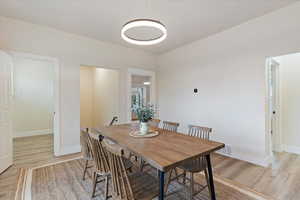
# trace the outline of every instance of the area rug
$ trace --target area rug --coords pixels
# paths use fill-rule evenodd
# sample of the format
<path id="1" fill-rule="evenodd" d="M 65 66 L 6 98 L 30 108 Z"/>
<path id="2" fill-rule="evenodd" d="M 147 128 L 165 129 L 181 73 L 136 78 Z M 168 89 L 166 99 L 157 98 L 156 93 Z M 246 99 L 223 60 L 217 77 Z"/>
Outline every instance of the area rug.
<path id="1" fill-rule="evenodd" d="M 26 184 L 26 180 L 28 180 L 28 169 L 22 168 L 20 170 L 19 168 L 19 173 L 17 181 L 17 185 L 16 189 L 15 198 L 13 199 L 17 200 L 21 200 L 24 199 L 24 193 Z"/>
<path id="2" fill-rule="evenodd" d="M 80 158 L 75 160 L 69 160 L 50 164 L 30 169 L 26 171 L 25 180 L 23 181 L 24 185 L 19 193 L 22 198 L 16 200 L 86 200 L 91 199 L 92 187 L 92 181 L 91 172 L 87 173 L 85 181 L 82 180 L 82 175 L 84 163 Z M 272 199 L 243 186 L 239 185 L 228 180 L 214 176 L 216 195 L 218 200 L 268 200 Z M 174 181 L 170 186 L 165 200 L 184 200 L 186 197 L 186 191 L 183 185 Z M 99 183 L 97 187 L 95 200 L 104 200 L 104 183 Z M 207 188 L 193 198 L 196 200 L 210 200 Z M 203 175 L 199 174 L 196 178 L 197 182 L 201 183 L 205 180 Z M 148 167 L 147 172 L 154 175 L 158 173 L 154 169 Z"/>
<path id="3" fill-rule="evenodd" d="M 1 174 L 0 179 L 0 200 L 23 200 L 22 193 L 24 191 L 23 187 L 26 185 L 25 182 L 27 173 L 27 169 L 19 168 L 14 167 L 16 166 L 12 166 L 3 174 Z"/>

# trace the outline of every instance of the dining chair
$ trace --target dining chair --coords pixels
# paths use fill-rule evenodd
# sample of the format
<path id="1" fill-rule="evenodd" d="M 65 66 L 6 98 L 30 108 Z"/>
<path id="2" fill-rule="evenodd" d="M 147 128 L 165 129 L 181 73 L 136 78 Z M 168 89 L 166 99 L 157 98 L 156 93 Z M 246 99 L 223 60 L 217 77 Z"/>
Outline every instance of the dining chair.
<path id="1" fill-rule="evenodd" d="M 186 180 L 189 180 L 190 184 L 189 185 L 189 199 L 193 199 L 193 197 L 199 193 L 204 189 L 205 189 L 207 186 L 210 192 L 209 178 L 208 174 L 207 163 L 204 155 L 199 157 L 185 162 L 183 164 L 178 167 L 183 170 L 183 173 L 179 175 L 176 174 L 174 178 L 172 178 L 172 172 L 176 172 L 176 169 L 172 169 L 169 175 L 167 183 L 167 188 L 171 181 L 177 178 L 178 179 L 181 175 L 183 178 L 183 184 L 186 185 Z M 193 125 L 189 125 L 189 129 L 188 134 L 190 136 L 199 138 L 207 140 L 209 140 L 212 129 L 210 128 Z M 207 184 L 197 191 L 195 191 L 195 187 L 194 174 L 202 172 L 203 170 Z M 187 171 L 190 175 L 189 179 L 186 177 Z"/>
<path id="2" fill-rule="evenodd" d="M 178 128 L 180 124 L 175 122 L 165 121 L 163 121 L 163 124 L 162 129 L 165 130 L 170 131 L 177 132 Z"/>
<path id="3" fill-rule="evenodd" d="M 163 120 L 163 124 L 162 129 L 165 130 L 170 131 L 177 132 L 178 128 L 180 124 L 176 122 L 164 121 Z M 144 167 L 148 164 L 142 159 L 141 158 L 140 167 L 140 171 L 143 171 Z M 178 174 L 176 169 L 175 168 L 175 172 L 176 176 Z"/>
<path id="4" fill-rule="evenodd" d="M 150 121 L 149 122 L 150 127 L 155 128 L 159 128 L 159 125 L 161 121 L 160 119 L 153 119 Z M 141 157 L 140 160 L 140 171 L 144 171 L 143 170 L 146 165 L 148 165 Z M 136 159 L 137 161 L 137 157 L 136 155 Z"/>
<path id="5" fill-rule="evenodd" d="M 159 125 L 161 120 L 159 119 L 153 119 L 149 121 L 149 126 L 155 128 L 159 128 Z"/>
<path id="6" fill-rule="evenodd" d="M 85 160 L 83 175 L 83 178 L 81 179 L 85 180 L 85 176 L 87 172 L 87 169 L 93 167 L 91 166 L 93 165 L 89 166 L 89 161 L 92 161 L 91 149 L 89 145 L 88 138 L 88 128 L 84 129 L 81 129 L 80 134 L 80 139 L 81 147 L 83 155 L 83 160 Z"/>
<path id="7" fill-rule="evenodd" d="M 114 200 L 150 200 L 157 196 L 158 196 L 158 187 L 157 180 L 149 174 L 140 171 L 133 173 L 129 174 L 126 170 L 124 160 L 127 160 L 124 156 L 124 151 L 121 146 L 117 144 L 113 144 L 108 140 L 104 138 L 104 145 L 107 151 L 110 166 L 111 170 L 112 188 L 112 196 Z"/>
<path id="8" fill-rule="evenodd" d="M 110 177 L 111 173 L 108 159 L 107 152 L 102 143 L 103 143 L 103 137 L 97 133 L 89 132 L 88 135 L 88 141 L 91 148 L 91 151 L 93 159 L 95 163 L 95 165 L 93 173 L 93 188 L 92 197 L 96 196 L 95 195 L 96 188 L 97 184 L 105 180 L 105 199 L 109 199 L 108 192 L 108 178 Z M 125 169 L 130 172 L 132 172 L 132 168 L 133 166 L 132 162 L 128 159 L 124 159 Z M 99 181 L 98 178 L 103 178 Z"/>
<path id="9" fill-rule="evenodd" d="M 118 117 L 116 116 L 115 115 L 109 124 L 109 126 L 112 126 L 116 124 L 117 121 L 118 123 Z"/>
<path id="10" fill-rule="evenodd" d="M 180 124 L 176 122 L 164 121 L 163 120 L 163 124 L 162 129 L 165 130 L 175 132 L 179 131 L 178 130 L 178 128 Z M 174 171 L 176 177 L 178 176 L 178 172 L 176 168 L 175 168 L 171 170 L 169 174 L 169 176 L 171 176 L 173 171 Z M 178 180 L 180 179 L 176 178 L 178 182 Z M 167 186 L 169 185 L 165 185 Z M 169 187 L 165 187 L 167 188 Z"/>
<path id="11" fill-rule="evenodd" d="M 88 142 L 91 148 L 91 151 L 92 155 L 95 165 L 93 171 L 93 184 L 92 199 L 95 195 L 95 193 L 97 184 L 105 180 L 105 199 L 108 199 L 108 178 L 110 174 L 110 171 L 108 158 L 107 153 L 102 144 L 101 139 L 96 138 L 96 135 L 92 135 L 91 133 L 85 133 L 88 134 Z M 97 179 L 102 178 L 101 181 Z"/>

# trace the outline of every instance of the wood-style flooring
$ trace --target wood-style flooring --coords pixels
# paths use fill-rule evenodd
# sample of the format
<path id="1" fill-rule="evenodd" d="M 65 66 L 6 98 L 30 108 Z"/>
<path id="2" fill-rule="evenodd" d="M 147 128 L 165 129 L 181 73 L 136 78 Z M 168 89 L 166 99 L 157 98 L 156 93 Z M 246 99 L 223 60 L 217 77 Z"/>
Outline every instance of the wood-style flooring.
<path id="1" fill-rule="evenodd" d="M 91 199 L 92 189 L 92 173 L 88 169 L 87 175 L 85 180 L 82 180 L 82 174 L 84 166 L 84 161 L 80 159 L 62 162 L 30 170 L 32 175 L 31 189 L 31 194 L 32 200 L 86 200 Z M 271 200 L 271 198 L 255 193 L 248 189 L 239 190 L 228 182 L 228 179 L 224 182 L 215 176 L 215 181 L 216 195 L 218 200 Z M 146 181 L 150 181 L 141 177 L 140 178 L 139 167 L 134 164 L 132 171 L 133 172 L 128 175 L 135 178 L 131 180 L 135 193 L 140 195 L 148 191 L 147 187 L 155 188 L 158 184 L 158 180 L 151 183 Z M 184 186 L 176 181 L 172 181 L 169 186 L 165 200 L 188 200 L 189 196 L 187 191 Z M 102 182 L 97 184 L 96 193 L 93 200 L 105 200 L 105 183 Z M 194 200 L 210 200 L 210 196 L 207 187 L 194 197 Z M 144 170 L 152 180 L 157 178 L 157 169 L 148 166 L 144 168 Z M 202 185 L 206 185 L 205 176 L 197 173 L 196 181 Z M 109 191 L 112 191 L 112 184 L 109 184 Z M 146 185 L 140 183 L 145 181 L 148 183 Z M 198 185 L 197 190 L 201 189 L 200 185 Z M 154 200 L 158 200 L 158 197 L 151 199 Z M 140 198 L 136 196 L 136 200 L 140 200 Z"/>
<path id="2" fill-rule="evenodd" d="M 80 156 L 80 154 L 75 154 L 64 156 L 59 157 L 55 157 L 53 153 L 53 135 L 42 135 L 40 136 L 36 136 L 20 138 L 14 139 L 13 143 L 14 147 L 13 146 L 14 152 L 14 165 L 13 165 L 3 173 L 0 176 L 0 200 L 14 200 L 14 198 L 17 186 L 17 182 L 20 168 L 28 168 L 40 166 L 45 164 L 67 159 L 71 159 Z"/>
<path id="3" fill-rule="evenodd" d="M 229 179 L 239 183 L 268 196 L 271 196 L 276 199 L 285 200 L 296 200 L 300 199 L 300 155 L 285 153 L 280 153 L 278 156 L 278 166 L 276 171 L 269 168 L 262 167 L 246 162 L 216 154 L 213 157 L 214 173 L 221 177 Z M 44 135 L 22 138 L 18 138 L 14 140 L 14 165 L 5 172 L 0 175 L 0 200 L 10 200 L 14 198 L 14 193 L 16 189 L 18 172 L 18 168 L 23 168 L 34 167 L 60 160 L 69 159 L 80 156 L 77 154 L 57 158 L 53 156 L 53 135 Z"/>

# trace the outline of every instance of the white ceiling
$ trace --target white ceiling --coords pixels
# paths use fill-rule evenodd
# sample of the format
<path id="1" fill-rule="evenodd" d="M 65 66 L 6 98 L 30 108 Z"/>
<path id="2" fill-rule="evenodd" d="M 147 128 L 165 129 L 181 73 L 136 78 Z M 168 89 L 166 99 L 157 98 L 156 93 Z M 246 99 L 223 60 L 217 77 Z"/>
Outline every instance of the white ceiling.
<path id="1" fill-rule="evenodd" d="M 221 31 L 242 23 L 248 20 L 265 14 L 297 1 L 298 0 L 105 0 L 4 0 L 0 0 L 0 15 L 19 19 L 38 24 L 45 25 L 61 30 L 86 36 L 100 40 L 111 42 L 135 48 L 141 48 L 156 53 L 161 53 Z M 160 44 L 151 46 L 145 46 L 141 47 L 129 44 L 123 41 L 120 36 L 120 30 L 123 24 L 135 18 L 152 18 L 160 21 L 167 27 L 168 33 L 168 38 Z"/>

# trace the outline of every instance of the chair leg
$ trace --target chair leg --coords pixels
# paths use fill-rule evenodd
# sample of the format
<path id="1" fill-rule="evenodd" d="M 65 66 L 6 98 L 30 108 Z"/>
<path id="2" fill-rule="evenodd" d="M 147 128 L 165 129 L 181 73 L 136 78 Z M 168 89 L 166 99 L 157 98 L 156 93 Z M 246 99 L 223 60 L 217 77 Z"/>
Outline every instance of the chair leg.
<path id="1" fill-rule="evenodd" d="M 165 194 L 166 194 L 168 190 L 169 185 L 171 181 L 172 175 L 174 169 L 171 169 L 169 175 L 168 176 L 167 183 L 165 185 L 165 190 L 164 188 Z"/>
<path id="2" fill-rule="evenodd" d="M 128 172 L 132 173 L 133 171 L 131 166 L 129 169 L 128 167 Z"/>
<path id="3" fill-rule="evenodd" d="M 86 160 L 85 165 L 84 171 L 83 174 L 83 180 L 85 180 L 85 176 L 87 171 L 88 165 L 88 160 Z"/>
<path id="4" fill-rule="evenodd" d="M 211 196 L 211 192 L 210 194 L 211 190 L 210 185 L 208 172 L 206 168 L 204 171 L 207 184 L 210 196 Z"/>
<path id="5" fill-rule="evenodd" d="M 109 179 L 107 175 L 105 178 L 105 200 L 106 200 L 110 197 L 108 197 L 108 193 L 109 181 L 108 183 Z"/>
<path id="6" fill-rule="evenodd" d="M 177 168 L 174 168 L 175 176 L 178 183 L 179 181 Z"/>
<path id="7" fill-rule="evenodd" d="M 193 200 L 194 192 L 194 173 L 191 172 L 190 175 L 190 200 Z"/>
<path id="8" fill-rule="evenodd" d="M 145 163 L 145 162 L 141 157 L 140 164 L 140 170 L 142 173 Z"/>
<path id="9" fill-rule="evenodd" d="M 93 185 L 92 198 L 95 196 L 96 187 L 97 183 L 97 176 L 98 176 L 96 172 L 94 172 L 93 175 Z"/>
<path id="10" fill-rule="evenodd" d="M 186 171 L 184 169 L 183 176 L 183 183 L 185 186 L 186 182 Z"/>

